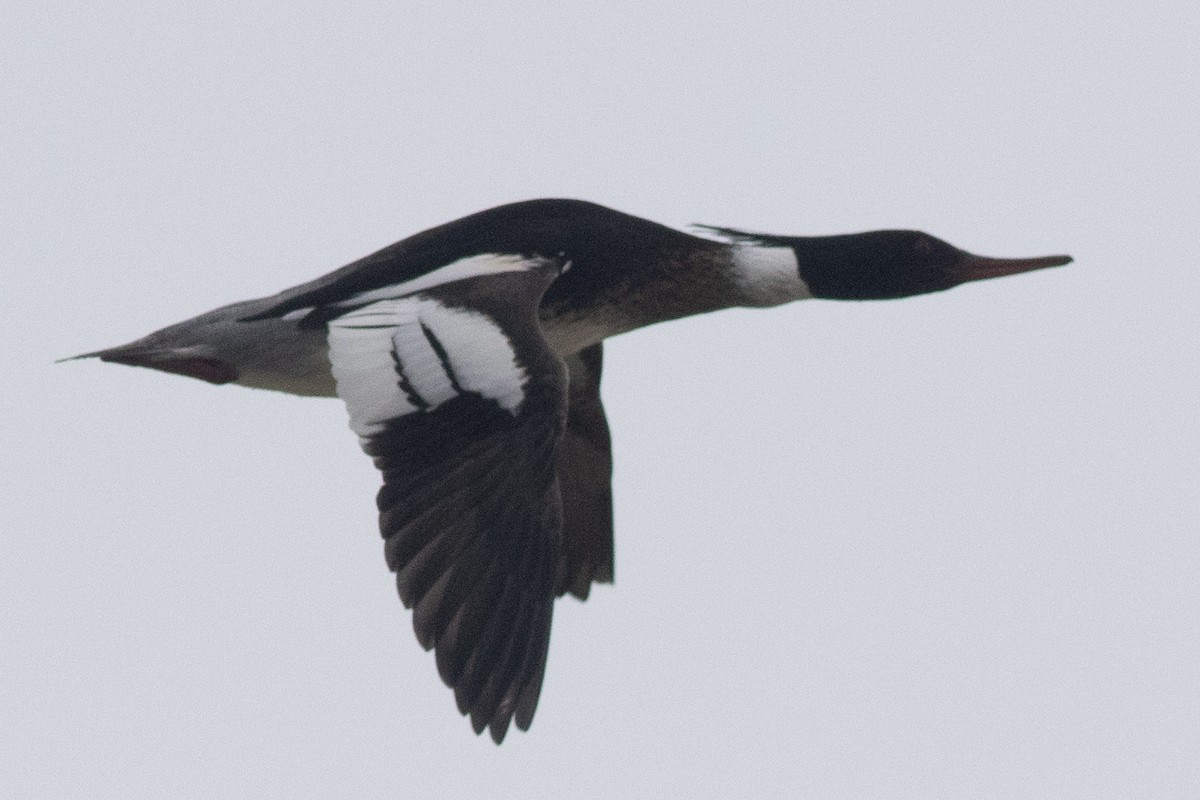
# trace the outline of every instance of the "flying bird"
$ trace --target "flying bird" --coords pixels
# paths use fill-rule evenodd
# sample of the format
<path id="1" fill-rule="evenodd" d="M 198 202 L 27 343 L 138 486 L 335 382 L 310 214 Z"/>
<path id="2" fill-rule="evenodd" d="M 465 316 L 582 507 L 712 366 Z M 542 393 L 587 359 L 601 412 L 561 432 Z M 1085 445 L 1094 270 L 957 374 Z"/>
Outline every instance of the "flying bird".
<path id="1" fill-rule="evenodd" d="M 690 234 L 592 203 L 544 198 L 499 206 L 420 232 L 315 280 L 264 298 L 233 303 L 153 333 L 132 343 L 79 356 L 175 373 L 218 384 L 230 383 L 309 396 L 338 396 L 347 405 L 351 428 L 384 477 L 376 500 L 386 560 L 423 648 L 435 650 L 437 668 L 478 735 L 485 727 L 499 744 L 513 721 L 526 731 L 534 716 L 545 670 L 554 601 L 567 592 L 585 600 L 593 583 L 613 580 L 613 548 L 610 435 L 599 392 L 603 339 L 647 325 L 730 307 L 768 307 L 808 298 L 851 300 L 892 299 L 944 290 L 959 284 L 1068 264 L 1069 255 L 1003 260 L 973 255 L 920 231 L 888 230 L 833 236 L 780 236 L 703 225 L 706 237 Z"/>

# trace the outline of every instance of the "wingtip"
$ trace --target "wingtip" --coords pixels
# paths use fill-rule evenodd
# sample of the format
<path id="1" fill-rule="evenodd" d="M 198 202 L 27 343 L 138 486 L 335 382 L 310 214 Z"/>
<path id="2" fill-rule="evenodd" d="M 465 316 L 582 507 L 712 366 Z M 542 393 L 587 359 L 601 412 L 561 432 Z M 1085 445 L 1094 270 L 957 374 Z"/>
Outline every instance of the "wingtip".
<path id="1" fill-rule="evenodd" d="M 493 719 L 489 726 L 489 731 L 491 739 L 497 746 L 502 744 L 505 739 L 511 720 L 511 715 L 504 715 L 500 720 Z"/>

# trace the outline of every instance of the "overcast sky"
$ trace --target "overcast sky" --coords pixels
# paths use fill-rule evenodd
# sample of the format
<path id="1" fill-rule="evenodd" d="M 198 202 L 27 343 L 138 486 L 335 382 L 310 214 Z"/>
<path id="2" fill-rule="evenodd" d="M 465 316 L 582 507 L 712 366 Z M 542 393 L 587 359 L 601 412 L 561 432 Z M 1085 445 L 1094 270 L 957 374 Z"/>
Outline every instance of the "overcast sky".
<path id="1" fill-rule="evenodd" d="M 1200 502 L 1199 192 L 1200 13 L 1192 3 L 625 3 L 327 3 L 79 3 L 7 1 L 0 12 L 2 332 L 6 381 L 0 486 L 0 796 L 29 798 L 578 797 L 1193 798 L 1200 792 Z M 295 285 L 423 228 L 503 202 L 545 195 L 585 198 L 676 226 L 702 222 L 796 235 L 918 227 L 974 252 L 1005 257 L 1071 252 L 1075 265 L 886 304 L 807 302 L 770 311 L 728 311 L 633 333 L 608 343 L 604 394 L 616 442 L 617 585 L 557 605 L 545 690 L 533 728 L 497 746 L 472 734 L 415 638 L 383 560 L 372 500 L 380 479 L 350 433 L 339 401 L 304 399 L 97 363 L 51 364 L 59 357 L 124 342 L 211 307 Z"/>

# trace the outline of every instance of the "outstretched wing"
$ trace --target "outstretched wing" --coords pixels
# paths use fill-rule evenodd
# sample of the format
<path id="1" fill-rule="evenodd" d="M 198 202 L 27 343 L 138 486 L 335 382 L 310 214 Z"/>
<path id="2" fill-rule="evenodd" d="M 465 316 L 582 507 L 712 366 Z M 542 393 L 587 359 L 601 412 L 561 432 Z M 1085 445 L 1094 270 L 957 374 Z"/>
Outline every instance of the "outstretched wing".
<path id="1" fill-rule="evenodd" d="M 595 344 L 565 359 L 569 374 L 569 408 L 566 426 L 557 451 L 556 466 L 563 504 L 563 544 L 556 585 L 556 594 L 572 593 L 581 599 L 587 599 L 592 582 L 612 583 L 613 579 L 613 559 L 612 462 L 610 433 L 600 395 L 602 344 Z"/>
<path id="2" fill-rule="evenodd" d="M 328 322 L 330 358 L 339 396 L 347 403 L 353 428 L 384 477 L 378 500 L 387 564 L 396 574 L 400 597 L 412 611 L 417 638 L 426 649 L 434 649 L 440 675 L 454 689 L 460 713 L 469 714 L 476 733 L 489 726 L 493 740 L 501 742 L 511 721 L 527 730 L 535 711 L 544 672 L 561 547 L 562 507 L 554 457 L 567 414 L 566 369 L 542 339 L 536 312 L 543 291 L 560 271 L 557 262 L 497 255 L 505 268 L 391 299 L 379 292 Z"/>

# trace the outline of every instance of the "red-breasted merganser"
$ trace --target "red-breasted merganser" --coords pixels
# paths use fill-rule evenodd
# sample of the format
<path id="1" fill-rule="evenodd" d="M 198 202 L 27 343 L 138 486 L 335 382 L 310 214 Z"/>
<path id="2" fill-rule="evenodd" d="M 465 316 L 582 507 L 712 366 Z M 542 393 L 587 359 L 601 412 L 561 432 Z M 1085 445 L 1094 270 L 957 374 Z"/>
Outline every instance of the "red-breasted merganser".
<path id="1" fill-rule="evenodd" d="M 707 227 L 719 240 L 695 236 L 589 202 L 549 199 L 503 205 L 416 234 L 311 282 L 268 297 L 227 305 L 127 344 L 82 356 L 229 383 L 312 396 L 339 396 L 348 406 L 351 427 L 384 476 L 378 500 L 385 554 L 422 646 L 435 650 L 438 669 L 478 734 L 487 726 L 498 744 L 514 719 L 521 730 L 530 726 L 543 681 L 554 599 L 568 592 L 585 599 L 593 582 L 611 582 L 613 574 L 610 435 L 599 393 L 603 339 L 650 324 L 730 307 L 773 306 L 808 298 L 859 300 L 898 298 L 948 289 L 958 284 L 1068 264 L 1070 256 L 1001 260 L 972 255 L 922 232 L 899 230 L 798 238 Z"/>

